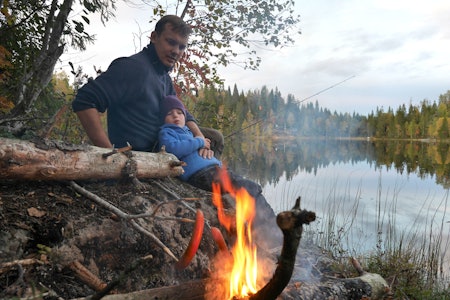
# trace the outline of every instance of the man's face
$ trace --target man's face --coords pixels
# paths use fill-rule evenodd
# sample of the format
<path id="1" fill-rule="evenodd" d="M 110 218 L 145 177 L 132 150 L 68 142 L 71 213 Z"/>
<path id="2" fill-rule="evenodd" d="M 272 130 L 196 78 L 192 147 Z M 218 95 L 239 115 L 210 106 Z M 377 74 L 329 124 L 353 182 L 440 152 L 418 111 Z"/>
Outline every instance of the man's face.
<path id="1" fill-rule="evenodd" d="M 166 24 L 164 29 L 159 36 L 156 32 L 152 32 L 151 37 L 151 42 L 155 45 L 156 52 L 159 58 L 165 66 L 169 67 L 173 67 L 183 54 L 187 46 L 188 38 L 181 35 L 173 31 L 171 24 Z"/>

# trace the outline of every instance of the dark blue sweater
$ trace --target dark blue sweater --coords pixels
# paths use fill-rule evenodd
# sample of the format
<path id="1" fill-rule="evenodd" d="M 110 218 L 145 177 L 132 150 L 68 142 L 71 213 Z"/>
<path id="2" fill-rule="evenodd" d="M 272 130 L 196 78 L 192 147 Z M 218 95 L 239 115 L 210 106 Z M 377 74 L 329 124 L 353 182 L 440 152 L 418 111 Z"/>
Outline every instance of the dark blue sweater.
<path id="1" fill-rule="evenodd" d="M 152 43 L 140 52 L 129 57 L 118 58 L 112 62 L 108 69 L 95 79 L 84 85 L 79 91 L 71 106 L 75 112 L 95 107 L 100 113 L 107 111 L 108 123 L 108 134 L 111 142 L 117 148 L 126 146 L 127 141 L 136 151 L 151 151 L 157 142 L 158 132 L 162 122 L 159 116 L 160 102 L 168 95 L 176 95 L 172 80 L 168 73 L 170 69 L 160 62 Z M 195 121 L 193 117 L 188 113 L 186 121 Z"/>
<path id="2" fill-rule="evenodd" d="M 181 127 L 174 124 L 166 124 L 161 127 L 159 134 L 159 146 L 165 146 L 166 151 L 173 154 L 181 161 L 185 162 L 187 166 L 183 166 L 184 172 L 180 177 L 181 180 L 186 181 L 195 173 L 207 167 L 215 165 L 221 166 L 221 162 L 213 156 L 211 159 L 205 158 L 199 155 L 198 150 L 204 146 L 204 141 L 202 138 L 194 137 L 192 133 L 187 126 Z"/>

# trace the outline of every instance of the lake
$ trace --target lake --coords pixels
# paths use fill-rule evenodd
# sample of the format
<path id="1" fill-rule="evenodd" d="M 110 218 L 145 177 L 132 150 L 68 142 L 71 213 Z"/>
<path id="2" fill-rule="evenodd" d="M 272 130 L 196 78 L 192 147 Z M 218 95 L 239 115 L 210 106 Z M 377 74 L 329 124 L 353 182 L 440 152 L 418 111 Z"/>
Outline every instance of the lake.
<path id="1" fill-rule="evenodd" d="M 263 187 L 264 194 L 276 213 L 290 209 L 298 195 L 302 197 L 302 208 L 315 211 L 318 217 L 307 229 L 314 234 L 323 234 L 322 241 L 325 245 L 347 255 L 359 255 L 391 247 L 397 243 L 441 243 L 443 261 L 449 264 L 450 258 L 449 248 L 450 218 L 450 157 L 448 144 L 444 145 L 415 142 L 389 142 L 299 139 L 281 143 L 272 141 L 260 140 L 249 142 L 234 139 L 227 142 L 224 160 L 230 168 L 260 183 Z"/>

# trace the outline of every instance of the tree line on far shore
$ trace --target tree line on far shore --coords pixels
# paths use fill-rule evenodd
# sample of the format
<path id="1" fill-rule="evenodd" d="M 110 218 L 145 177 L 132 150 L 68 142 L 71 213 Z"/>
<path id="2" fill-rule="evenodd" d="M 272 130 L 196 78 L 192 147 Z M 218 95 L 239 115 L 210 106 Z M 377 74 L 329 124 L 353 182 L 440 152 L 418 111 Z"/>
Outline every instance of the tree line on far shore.
<path id="1" fill-rule="evenodd" d="M 240 93 L 236 84 L 233 89 L 229 88 L 221 90 L 211 87 L 199 91 L 196 98 L 188 97 L 183 100 L 198 119 L 202 125 L 214 127 L 223 131 L 225 135 L 230 135 L 240 132 L 246 132 L 258 136 L 270 136 L 279 135 L 303 137 L 322 137 L 326 138 L 359 137 L 387 138 L 396 139 L 427 139 L 448 140 L 450 136 L 449 132 L 450 110 L 450 90 L 432 101 L 425 99 L 418 105 L 404 104 L 396 108 L 389 107 L 385 110 L 378 107 L 368 115 L 364 116 L 354 112 L 333 112 L 329 109 L 321 107 L 318 102 L 301 103 L 290 93 L 285 99 L 278 89 L 270 90 L 264 85 L 261 89 Z"/>
<path id="2" fill-rule="evenodd" d="M 217 88 L 213 86 L 207 86 L 188 95 L 180 97 L 201 125 L 216 128 L 222 131 L 225 136 L 240 134 L 261 137 L 296 137 L 341 138 L 364 137 L 399 139 L 432 139 L 448 141 L 450 137 L 449 121 L 450 107 L 450 90 L 443 94 L 433 101 L 425 99 L 418 105 L 404 104 L 396 108 L 377 108 L 366 116 L 356 113 L 331 111 L 330 109 L 321 107 L 317 101 L 302 103 L 289 93 L 285 99 L 278 89 L 269 89 L 265 86 L 248 92 L 239 91 L 237 85 L 232 88 Z M 27 124 L 22 131 L 12 134 L 6 131 L 0 131 L 1 136 L 26 139 L 37 135 L 43 137 L 75 143 L 87 142 L 87 138 L 70 105 L 81 82 L 70 83 L 69 78 L 64 72 L 54 74 L 50 83 L 40 95 L 27 119 L 22 121 Z"/>

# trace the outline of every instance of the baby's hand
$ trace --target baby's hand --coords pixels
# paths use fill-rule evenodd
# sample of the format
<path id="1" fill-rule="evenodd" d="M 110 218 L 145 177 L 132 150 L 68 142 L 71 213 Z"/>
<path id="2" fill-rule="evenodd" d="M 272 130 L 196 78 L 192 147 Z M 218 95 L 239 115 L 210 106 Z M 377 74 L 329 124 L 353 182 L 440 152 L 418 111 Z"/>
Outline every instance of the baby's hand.
<path id="1" fill-rule="evenodd" d="M 209 149 L 210 149 L 211 143 L 210 139 L 206 138 L 204 138 L 204 148 Z"/>

